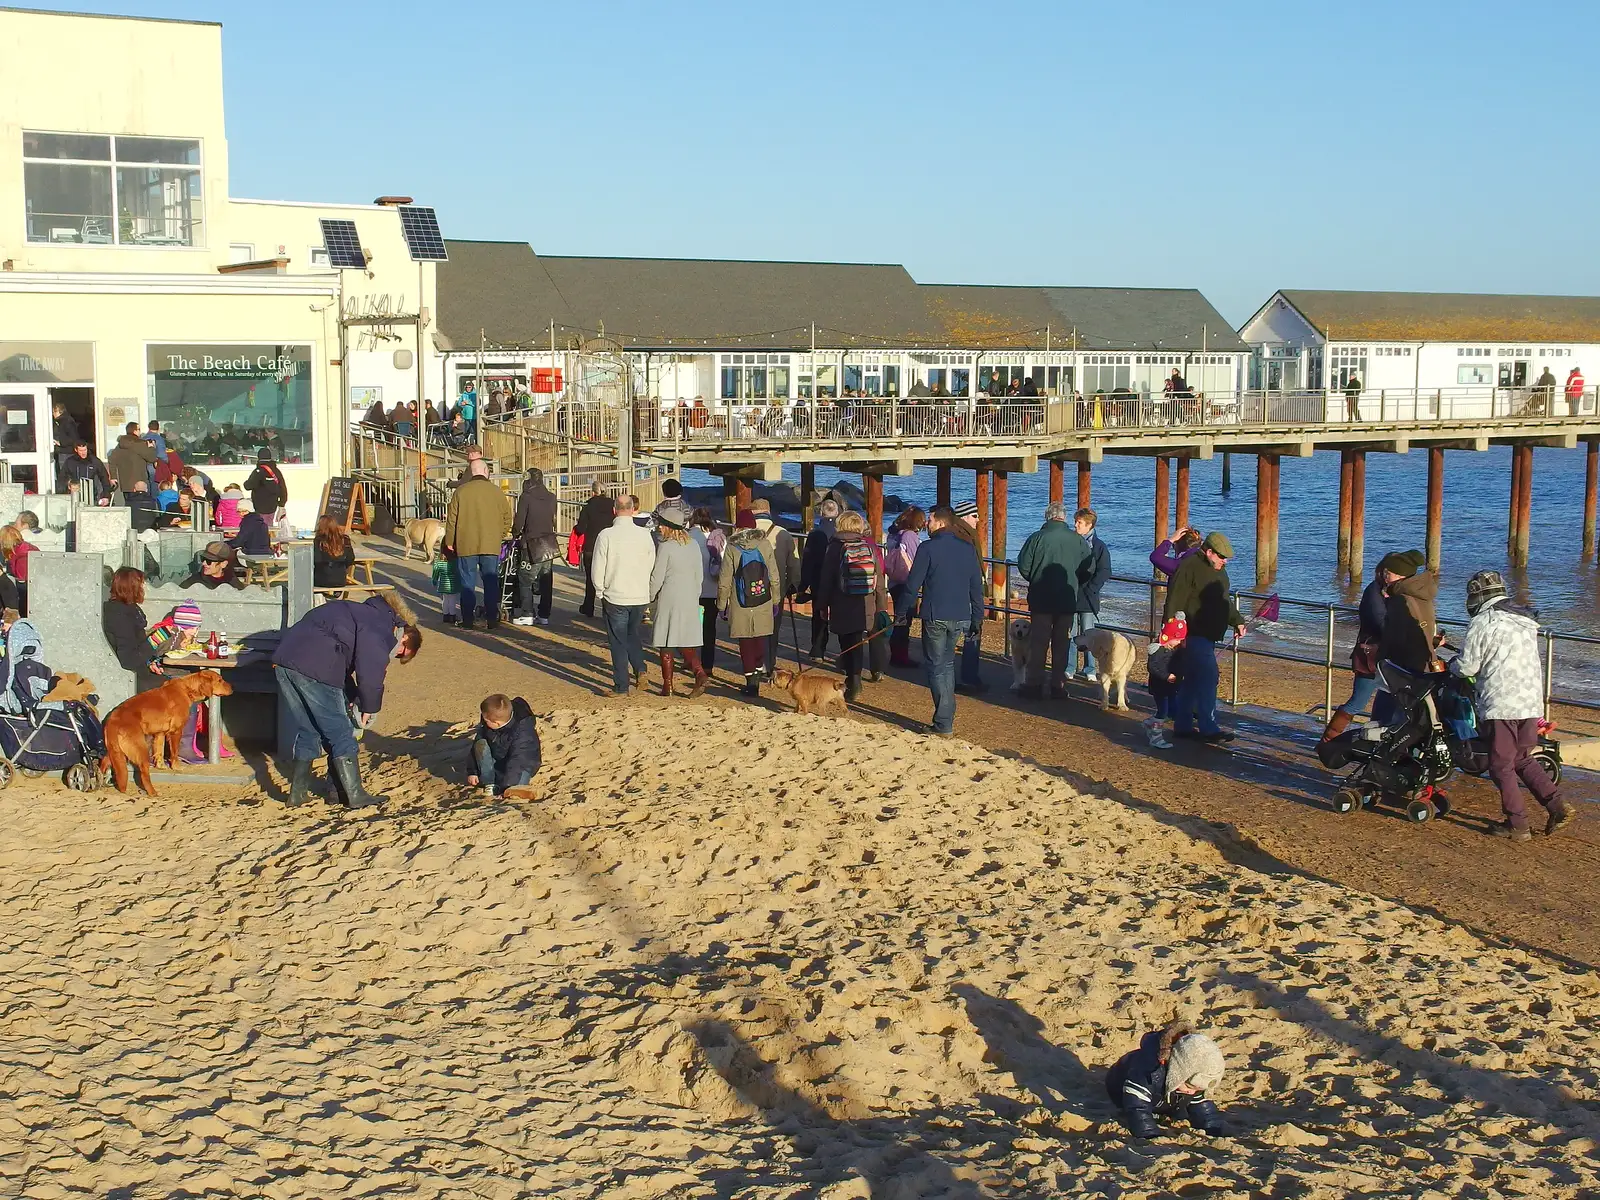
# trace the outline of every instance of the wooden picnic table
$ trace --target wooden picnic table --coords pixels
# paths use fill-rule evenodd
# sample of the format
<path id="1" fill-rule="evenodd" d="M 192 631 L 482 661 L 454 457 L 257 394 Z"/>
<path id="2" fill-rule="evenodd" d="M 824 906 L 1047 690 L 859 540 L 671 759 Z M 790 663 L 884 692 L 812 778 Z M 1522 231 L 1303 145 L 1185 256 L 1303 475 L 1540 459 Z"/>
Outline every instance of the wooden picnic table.
<path id="1" fill-rule="evenodd" d="M 315 594 L 337 599 L 347 598 L 347 593 L 356 592 L 368 592 L 375 594 L 397 592 L 397 587 L 391 584 L 358 583 L 352 582 L 344 586 L 317 588 L 313 589 Z"/>
<path id="2" fill-rule="evenodd" d="M 287 583 L 289 571 L 288 558 L 255 558 L 246 560 L 246 582 L 269 586 L 281 583 Z"/>

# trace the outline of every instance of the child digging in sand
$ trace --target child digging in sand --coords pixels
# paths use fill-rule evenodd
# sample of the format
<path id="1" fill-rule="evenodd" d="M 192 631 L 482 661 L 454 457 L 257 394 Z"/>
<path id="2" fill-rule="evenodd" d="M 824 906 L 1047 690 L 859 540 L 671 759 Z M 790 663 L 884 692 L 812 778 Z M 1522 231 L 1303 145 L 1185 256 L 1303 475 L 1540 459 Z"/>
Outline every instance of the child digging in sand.
<path id="1" fill-rule="evenodd" d="M 1187 1022 L 1175 1021 L 1162 1030 L 1145 1033 L 1137 1049 L 1128 1053 L 1109 1070 L 1106 1083 L 1108 1094 L 1122 1113 L 1131 1134 L 1143 1140 L 1159 1136 L 1158 1115 L 1184 1119 L 1209 1136 L 1223 1136 L 1225 1129 L 1219 1108 L 1205 1093 L 1221 1081 L 1225 1063 L 1219 1047 L 1208 1036 L 1194 1032 Z"/>
<path id="2" fill-rule="evenodd" d="M 1170 749 L 1172 744 L 1164 735 L 1162 726 L 1174 714 L 1173 707 L 1183 675 L 1182 644 L 1187 635 L 1185 615 L 1178 611 L 1161 629 L 1159 640 L 1150 646 L 1147 655 L 1150 691 L 1155 704 L 1155 714 L 1144 723 L 1151 748 Z"/>
<path id="3" fill-rule="evenodd" d="M 468 784 L 482 789 L 484 795 L 489 796 L 527 788 L 541 764 L 541 749 L 534 716 L 528 703 L 520 696 L 513 700 L 501 693 L 485 697 L 480 706 L 481 721 L 473 736 Z"/>

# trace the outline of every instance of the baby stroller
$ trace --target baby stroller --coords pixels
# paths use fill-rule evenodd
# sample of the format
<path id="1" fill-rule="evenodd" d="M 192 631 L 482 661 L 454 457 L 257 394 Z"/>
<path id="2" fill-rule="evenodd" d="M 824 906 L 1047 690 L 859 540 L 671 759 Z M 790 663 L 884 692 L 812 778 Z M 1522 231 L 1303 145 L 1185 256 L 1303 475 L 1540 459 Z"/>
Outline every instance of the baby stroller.
<path id="1" fill-rule="evenodd" d="M 103 783 L 99 765 L 106 753 L 102 724 L 91 707 L 82 701 L 40 701 L 50 688 L 53 673 L 43 661 L 42 641 L 29 621 L 20 620 L 13 624 L 5 638 L 3 662 L 0 666 L 0 780 L 0 789 L 10 784 L 16 770 L 33 777 L 61 771 L 64 782 L 76 791 L 92 791 Z"/>
<path id="2" fill-rule="evenodd" d="M 515 606 L 517 573 L 521 565 L 522 555 L 519 540 L 509 537 L 502 542 L 499 557 L 500 585 L 500 619 L 507 622 L 511 620 Z"/>

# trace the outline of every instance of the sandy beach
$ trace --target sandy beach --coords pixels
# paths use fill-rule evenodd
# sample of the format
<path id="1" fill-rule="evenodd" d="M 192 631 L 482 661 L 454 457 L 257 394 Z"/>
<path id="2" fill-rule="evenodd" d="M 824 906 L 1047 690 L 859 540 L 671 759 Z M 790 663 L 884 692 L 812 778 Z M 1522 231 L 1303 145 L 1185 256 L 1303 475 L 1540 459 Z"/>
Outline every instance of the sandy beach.
<path id="1" fill-rule="evenodd" d="M 233 797 L 173 786 L 156 799 L 74 795 L 44 780 L 0 791 L 7 996 L 0 1027 L 0 1195 L 779 1197 L 1065 1196 L 1582 1196 L 1600 1188 L 1600 1102 L 1595 1075 L 1600 982 L 1589 968 L 1481 937 L 1460 923 L 1293 871 L 1257 871 L 1207 823 L 1142 811 L 1109 789 L 1075 789 L 1053 771 L 958 740 L 938 743 L 878 721 L 817 719 L 720 700 L 688 705 L 649 698 L 540 711 L 545 753 L 539 802 L 486 801 L 461 787 L 461 681 L 424 673 L 418 660 L 367 745 L 372 781 L 393 796 L 382 814 L 354 818 L 321 803 L 285 811 L 277 777 Z M 1130 1141 L 1103 1092 L 1103 1070 L 1147 1029 L 1178 1014 L 1213 1031 L 1231 1067 L 1220 1093 L 1235 1136 L 1216 1143 L 1180 1129 L 1156 1144 Z M 573 681 L 506 659 L 505 674 L 573 692 Z"/>

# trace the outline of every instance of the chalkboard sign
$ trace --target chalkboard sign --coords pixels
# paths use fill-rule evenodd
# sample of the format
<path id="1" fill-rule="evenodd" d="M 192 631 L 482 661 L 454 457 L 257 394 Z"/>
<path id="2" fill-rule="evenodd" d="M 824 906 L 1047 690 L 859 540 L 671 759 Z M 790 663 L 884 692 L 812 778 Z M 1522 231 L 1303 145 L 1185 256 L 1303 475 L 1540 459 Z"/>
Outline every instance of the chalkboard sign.
<path id="1" fill-rule="evenodd" d="M 370 533 L 370 520 L 362 484 L 350 477 L 332 477 L 325 486 L 319 516 L 331 516 L 345 531 L 356 530 L 363 533 Z"/>

